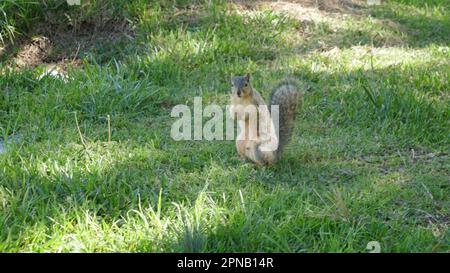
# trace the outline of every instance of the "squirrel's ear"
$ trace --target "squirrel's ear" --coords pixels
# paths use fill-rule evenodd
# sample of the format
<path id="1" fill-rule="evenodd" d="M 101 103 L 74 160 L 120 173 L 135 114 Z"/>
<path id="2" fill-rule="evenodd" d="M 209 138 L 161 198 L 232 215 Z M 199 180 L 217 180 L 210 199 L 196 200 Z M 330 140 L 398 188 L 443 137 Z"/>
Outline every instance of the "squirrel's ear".
<path id="1" fill-rule="evenodd" d="M 245 78 L 247 81 L 248 83 L 250 80 L 250 73 L 247 73 L 245 77 Z"/>

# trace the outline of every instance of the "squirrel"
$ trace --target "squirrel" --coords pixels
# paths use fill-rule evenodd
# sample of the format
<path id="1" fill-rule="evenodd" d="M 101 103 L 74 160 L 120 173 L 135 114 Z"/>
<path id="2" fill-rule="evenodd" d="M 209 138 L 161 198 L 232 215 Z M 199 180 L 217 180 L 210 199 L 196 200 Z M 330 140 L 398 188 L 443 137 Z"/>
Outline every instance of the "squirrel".
<path id="1" fill-rule="evenodd" d="M 250 73 L 243 76 L 238 76 L 232 77 L 231 104 L 229 110 L 232 118 L 237 120 L 240 132 L 236 140 L 236 148 L 239 155 L 250 160 L 258 165 L 268 165 L 273 164 L 281 157 L 283 150 L 290 140 L 293 131 L 295 118 L 300 97 L 299 86 L 295 81 L 291 80 L 280 82 L 272 92 L 269 104 L 271 106 L 278 106 L 277 113 L 269 109 L 261 95 L 252 86 L 250 80 Z M 273 119 L 277 115 L 277 120 Z"/>

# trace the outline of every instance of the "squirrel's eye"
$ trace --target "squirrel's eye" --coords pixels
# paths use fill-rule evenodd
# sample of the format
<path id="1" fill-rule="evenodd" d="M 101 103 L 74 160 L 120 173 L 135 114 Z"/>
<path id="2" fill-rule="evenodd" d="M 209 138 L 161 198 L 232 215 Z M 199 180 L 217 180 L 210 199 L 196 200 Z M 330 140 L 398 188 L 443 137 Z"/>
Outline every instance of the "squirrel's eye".
<path id="1" fill-rule="evenodd" d="M 248 83 L 245 83 L 244 86 L 247 87 L 248 85 Z"/>

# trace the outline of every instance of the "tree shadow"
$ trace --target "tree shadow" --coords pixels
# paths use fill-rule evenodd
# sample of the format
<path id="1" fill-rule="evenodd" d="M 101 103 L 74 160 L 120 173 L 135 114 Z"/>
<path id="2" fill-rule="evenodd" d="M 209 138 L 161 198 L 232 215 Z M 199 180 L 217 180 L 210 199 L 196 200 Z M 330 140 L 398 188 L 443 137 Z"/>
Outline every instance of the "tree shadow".
<path id="1" fill-rule="evenodd" d="M 34 7 L 32 2 L 27 18 L 20 18 L 20 13 L 16 19 L 21 27 L 17 37 L 14 41 L 5 42 L 4 47 L 0 54 L 0 61 L 10 67 L 17 68 L 33 68 L 39 65 L 57 67 L 63 71 L 72 66 L 78 66 L 85 60 L 89 59 L 101 64 L 109 61 L 113 58 L 120 59 L 124 57 L 129 41 L 134 39 L 135 34 L 132 30 L 129 22 L 115 11 L 111 2 L 102 2 L 72 7 L 54 0 L 54 2 L 44 3 L 38 7 Z M 6 12 L 13 12 L 14 8 L 20 9 L 22 6 L 18 5 L 11 10 Z M 93 12 L 97 15 L 88 15 Z"/>
<path id="2" fill-rule="evenodd" d="M 442 3 L 438 5 L 438 1 L 434 2 L 429 5 L 418 4 L 421 2 L 409 1 L 410 3 L 402 5 L 381 5 L 369 10 L 368 14 L 376 18 L 385 19 L 395 22 L 400 30 L 407 35 L 407 44 L 412 47 L 424 47 L 430 44 L 446 46 L 450 45 L 450 21 L 448 17 L 449 7 Z M 437 16 L 433 8 L 435 9 L 439 8 L 443 11 L 440 11 L 441 15 Z M 422 11 L 414 8 L 426 8 Z"/>
<path id="3" fill-rule="evenodd" d="M 56 28 L 43 23 L 41 27 L 37 27 L 25 37 L 22 37 L 13 44 L 8 44 L 1 56 L 1 61 L 5 62 L 9 66 L 21 68 L 32 68 L 39 65 L 47 66 L 52 65 L 57 66 L 63 69 L 68 66 L 75 67 L 82 64 L 82 61 L 93 57 L 94 61 L 100 64 L 108 62 L 113 58 L 119 60 L 125 57 L 127 45 L 134 35 L 126 24 L 118 25 L 114 23 L 112 28 L 98 28 L 91 24 L 82 24 L 76 29 L 60 27 Z"/>

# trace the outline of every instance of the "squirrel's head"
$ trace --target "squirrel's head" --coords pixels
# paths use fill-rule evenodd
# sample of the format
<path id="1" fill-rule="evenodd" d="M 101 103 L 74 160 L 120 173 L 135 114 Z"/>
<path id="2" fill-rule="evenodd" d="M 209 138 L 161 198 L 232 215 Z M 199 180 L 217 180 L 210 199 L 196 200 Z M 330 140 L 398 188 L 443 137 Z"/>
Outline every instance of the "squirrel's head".
<path id="1" fill-rule="evenodd" d="M 234 95 L 241 98 L 242 97 L 246 97 L 252 94 L 252 89 L 250 81 L 250 74 L 248 73 L 244 76 L 238 76 L 232 77 L 231 84 L 232 82 L 232 95 Z"/>

